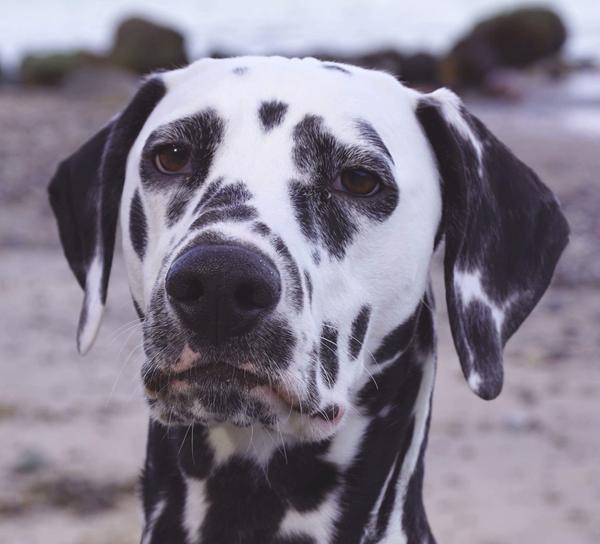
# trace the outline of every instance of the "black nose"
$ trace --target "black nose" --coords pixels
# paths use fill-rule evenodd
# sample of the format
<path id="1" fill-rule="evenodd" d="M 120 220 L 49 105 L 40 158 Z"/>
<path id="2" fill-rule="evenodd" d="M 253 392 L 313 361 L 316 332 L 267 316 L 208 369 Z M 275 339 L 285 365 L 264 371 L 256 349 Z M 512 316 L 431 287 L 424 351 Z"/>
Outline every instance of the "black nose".
<path id="1" fill-rule="evenodd" d="M 184 325 L 195 333 L 199 339 L 213 344 L 217 344 L 228 338 L 245 334 L 255 327 L 263 317 L 273 310 L 280 298 L 281 286 L 279 274 L 274 264 L 266 257 L 257 252 L 238 245 L 198 245 L 188 250 L 174 261 L 166 277 L 166 290 L 173 306 Z"/>

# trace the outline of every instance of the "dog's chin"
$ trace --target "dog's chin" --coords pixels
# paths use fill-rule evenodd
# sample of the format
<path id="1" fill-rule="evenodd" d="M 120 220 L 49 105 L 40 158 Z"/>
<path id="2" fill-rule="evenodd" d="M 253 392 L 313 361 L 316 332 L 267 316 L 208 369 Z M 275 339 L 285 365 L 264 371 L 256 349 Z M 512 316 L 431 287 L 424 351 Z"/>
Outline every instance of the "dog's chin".
<path id="1" fill-rule="evenodd" d="M 257 386 L 247 391 L 239 391 L 225 387 L 218 389 L 175 385 L 176 391 L 164 391 L 158 397 L 148 396 L 151 417 L 166 426 L 186 426 L 197 424 L 212 428 L 226 423 L 241 428 L 259 426 L 291 441 L 306 442 L 317 442 L 329 438 L 336 433 L 343 423 L 345 410 L 339 406 L 334 414 L 320 409 L 309 413 L 297 409 L 284 400 L 275 392 L 265 386 Z"/>

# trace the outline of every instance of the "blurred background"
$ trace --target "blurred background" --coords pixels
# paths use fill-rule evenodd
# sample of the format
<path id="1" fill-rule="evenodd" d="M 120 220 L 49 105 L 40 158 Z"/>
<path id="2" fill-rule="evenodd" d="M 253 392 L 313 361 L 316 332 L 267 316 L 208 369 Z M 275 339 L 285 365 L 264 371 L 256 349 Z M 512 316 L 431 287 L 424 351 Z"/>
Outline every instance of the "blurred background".
<path id="1" fill-rule="evenodd" d="M 426 90 L 443 85 L 454 88 L 481 119 L 558 194 L 572 227 L 572 240 L 558 268 L 553 286 L 505 351 L 506 383 L 502 397 L 489 404 L 475 397 L 465 384 L 449 337 L 439 263 L 434 268 L 439 314 L 440 360 L 426 468 L 425 499 L 434 533 L 441 543 L 506 544 L 598 544 L 600 538 L 600 5 L 597 0 L 566 0 L 530 5 L 508 0 L 422 0 L 410 3 L 387 0 L 268 0 L 207 2 L 198 0 L 144 1 L 23 0 L 3 4 L 0 24 L 0 445 L 0 544 L 122 544 L 138 542 L 140 531 L 137 479 L 144 455 L 147 414 L 139 385 L 140 331 L 131 308 L 122 262 L 116 257 L 106 318 L 94 349 L 84 360 L 76 354 L 74 335 L 82 296 L 62 256 L 46 196 L 46 185 L 58 162 L 75 149 L 127 103 L 141 74 L 156 69 L 180 66 L 201 57 L 246 54 L 313 55 L 387 70 L 409 85 Z"/>

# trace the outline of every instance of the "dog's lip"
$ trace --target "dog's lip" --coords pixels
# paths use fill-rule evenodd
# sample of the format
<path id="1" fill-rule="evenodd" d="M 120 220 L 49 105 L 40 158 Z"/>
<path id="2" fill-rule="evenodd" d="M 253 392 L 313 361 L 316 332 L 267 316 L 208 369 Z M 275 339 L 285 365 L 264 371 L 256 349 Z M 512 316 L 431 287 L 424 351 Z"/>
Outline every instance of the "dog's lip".
<path id="1" fill-rule="evenodd" d="M 194 365 L 179 372 L 165 371 L 161 370 L 149 373 L 144 379 L 146 395 L 151 398 L 156 398 L 160 393 L 165 391 L 173 384 L 204 385 L 212 385 L 217 384 L 234 386 L 249 390 L 254 387 L 267 385 L 268 380 L 251 371 L 237 367 L 224 362 Z"/>

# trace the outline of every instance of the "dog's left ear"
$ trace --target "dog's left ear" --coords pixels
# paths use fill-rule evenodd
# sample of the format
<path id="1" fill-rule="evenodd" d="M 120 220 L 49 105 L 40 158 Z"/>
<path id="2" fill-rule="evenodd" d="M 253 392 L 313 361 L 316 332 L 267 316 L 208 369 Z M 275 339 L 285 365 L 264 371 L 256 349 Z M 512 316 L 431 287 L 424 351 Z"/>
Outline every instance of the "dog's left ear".
<path id="1" fill-rule="evenodd" d="M 444 260 L 446 295 L 451 330 L 464 375 L 473 391 L 485 399 L 493 399 L 501 392 L 503 381 L 502 352 L 506 342 L 532 310 L 550 283 L 557 261 L 568 241 L 569 229 L 555 197 L 530 168 L 521 162 L 474 116 L 465 110 L 457 96 L 444 88 L 421 97 L 415 112 L 430 143 L 440 173 L 443 209 L 441 231 L 445 238 L 446 247 Z"/>
<path id="2" fill-rule="evenodd" d="M 133 99 L 123 112 L 68 158 L 61 162 L 49 186 L 50 202 L 58 223 L 59 232 L 65 255 L 78 282 L 85 292 L 77 334 L 77 345 L 80 353 L 84 353 L 90 348 L 97 333 L 105 303 L 115 241 L 118 213 L 125 175 L 126 163 L 130 149 L 150 114 L 166 92 L 165 86 L 161 79 L 154 77 L 143 84 Z"/>

